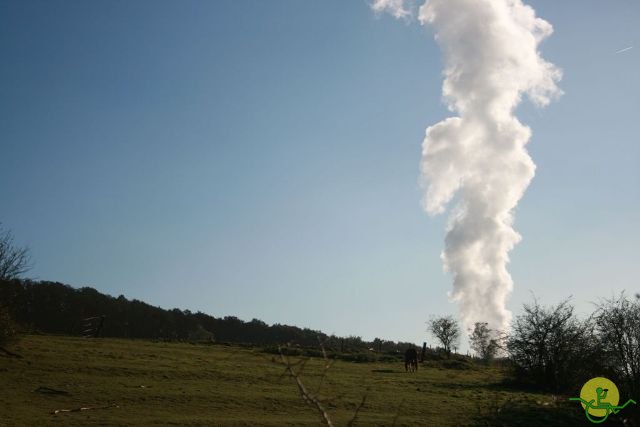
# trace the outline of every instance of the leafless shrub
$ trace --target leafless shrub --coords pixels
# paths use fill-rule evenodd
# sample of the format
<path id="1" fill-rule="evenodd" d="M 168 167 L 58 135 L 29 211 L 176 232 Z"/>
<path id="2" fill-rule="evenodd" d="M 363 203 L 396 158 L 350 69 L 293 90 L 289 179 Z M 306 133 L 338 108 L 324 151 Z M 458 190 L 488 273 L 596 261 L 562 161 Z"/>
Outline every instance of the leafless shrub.
<path id="1" fill-rule="evenodd" d="M 524 312 L 515 319 L 511 332 L 506 339 L 506 350 L 517 368 L 518 377 L 541 387 L 550 387 L 559 391 L 582 382 L 598 370 L 597 363 L 599 359 L 595 340 L 593 323 L 589 320 L 581 321 L 574 315 L 574 308 L 567 299 L 555 306 L 543 307 L 535 299 L 533 304 L 524 306 Z"/>
<path id="2" fill-rule="evenodd" d="M 640 298 L 632 300 L 623 293 L 619 296 L 604 300 L 598 307 L 594 315 L 595 327 L 598 336 L 603 359 L 609 369 L 615 373 L 618 379 L 630 394 L 635 396 L 640 394 Z"/>

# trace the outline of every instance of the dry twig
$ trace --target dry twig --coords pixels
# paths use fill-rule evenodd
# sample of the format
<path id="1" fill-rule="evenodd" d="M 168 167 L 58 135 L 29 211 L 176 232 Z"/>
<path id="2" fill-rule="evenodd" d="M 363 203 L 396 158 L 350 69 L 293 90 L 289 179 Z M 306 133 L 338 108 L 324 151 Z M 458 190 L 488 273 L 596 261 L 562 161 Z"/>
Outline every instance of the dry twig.
<path id="1" fill-rule="evenodd" d="M 82 411 L 98 409 L 116 408 L 120 407 L 116 404 L 112 404 L 110 405 L 101 406 L 93 407 L 82 407 L 70 409 L 60 409 L 52 411 L 52 415 L 56 415 L 60 413 L 73 412 L 78 412 Z"/>

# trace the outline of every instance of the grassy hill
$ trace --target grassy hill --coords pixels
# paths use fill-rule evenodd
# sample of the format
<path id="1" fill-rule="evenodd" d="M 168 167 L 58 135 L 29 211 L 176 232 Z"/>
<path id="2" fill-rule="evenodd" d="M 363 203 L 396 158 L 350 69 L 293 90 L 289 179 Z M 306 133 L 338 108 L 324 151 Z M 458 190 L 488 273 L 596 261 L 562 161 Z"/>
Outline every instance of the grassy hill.
<path id="1" fill-rule="evenodd" d="M 129 425 L 133 424 L 184 425 L 317 425 L 321 422 L 317 412 L 303 401 L 292 377 L 285 374 L 277 356 L 255 348 L 158 342 L 124 339 L 89 339 L 61 336 L 28 335 L 13 348 L 22 358 L 0 357 L 0 425 Z M 446 369 L 433 362 L 412 374 L 406 374 L 400 362 L 355 363 L 337 360 L 328 372 L 319 394 L 322 399 L 332 398 L 325 403 L 335 425 L 347 425 L 366 393 L 366 399 L 354 425 L 433 425 L 565 425 L 585 422 L 579 409 L 562 398 L 514 389 L 504 384 L 505 374 L 500 368 L 475 366 L 465 369 Z M 324 363 L 323 358 L 310 358 L 300 376 L 306 387 L 313 392 L 321 380 Z M 51 414 L 56 409 L 72 409 L 80 407 L 95 407 L 91 410 Z"/>

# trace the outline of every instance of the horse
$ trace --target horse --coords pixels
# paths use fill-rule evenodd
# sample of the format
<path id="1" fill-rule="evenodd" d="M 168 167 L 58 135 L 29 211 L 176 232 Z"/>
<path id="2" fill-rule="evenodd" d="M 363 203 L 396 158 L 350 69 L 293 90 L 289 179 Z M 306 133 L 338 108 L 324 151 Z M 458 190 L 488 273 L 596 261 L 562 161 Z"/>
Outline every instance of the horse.
<path id="1" fill-rule="evenodd" d="M 405 351 L 404 359 L 405 363 L 405 372 L 413 372 L 417 371 L 418 367 L 418 354 L 415 348 L 411 347 Z"/>

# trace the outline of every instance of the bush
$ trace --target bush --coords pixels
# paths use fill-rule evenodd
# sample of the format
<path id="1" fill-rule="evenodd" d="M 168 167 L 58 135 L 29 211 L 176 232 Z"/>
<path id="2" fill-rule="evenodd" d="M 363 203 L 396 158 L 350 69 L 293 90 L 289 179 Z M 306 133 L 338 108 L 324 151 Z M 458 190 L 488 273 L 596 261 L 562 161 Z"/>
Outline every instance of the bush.
<path id="1" fill-rule="evenodd" d="M 640 395 L 640 296 L 632 301 L 622 293 L 619 297 L 606 300 L 600 304 L 594 316 L 596 329 L 604 362 L 617 380 L 617 384 L 631 395 L 636 396 Z"/>
<path id="2" fill-rule="evenodd" d="M 531 305 L 524 305 L 524 313 L 516 318 L 511 334 L 507 337 L 506 349 L 515 366 L 517 379 L 544 388 L 552 388 L 555 392 L 563 391 L 582 385 L 585 380 L 602 373 L 601 360 L 597 342 L 594 338 L 594 324 L 589 321 L 580 321 L 574 314 L 574 308 L 567 300 L 553 307 L 542 307 L 537 300 Z"/>

